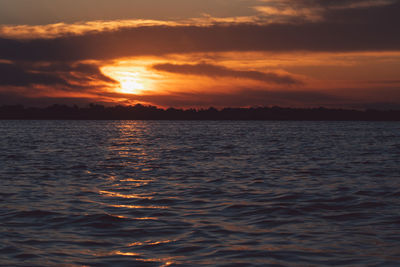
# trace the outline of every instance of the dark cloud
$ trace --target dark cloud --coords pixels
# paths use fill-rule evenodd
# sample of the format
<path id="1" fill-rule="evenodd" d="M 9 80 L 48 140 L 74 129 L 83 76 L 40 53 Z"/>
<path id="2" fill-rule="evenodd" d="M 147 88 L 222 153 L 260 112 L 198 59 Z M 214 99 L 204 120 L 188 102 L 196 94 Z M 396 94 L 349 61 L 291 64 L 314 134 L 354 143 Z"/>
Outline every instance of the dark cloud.
<path id="1" fill-rule="evenodd" d="M 90 88 L 95 85 L 89 85 L 90 82 L 97 83 L 117 83 L 101 73 L 97 66 L 88 64 L 71 64 L 73 65 L 57 63 L 54 64 L 50 63 L 43 65 L 42 64 L 26 63 L 18 62 L 20 63 L 0 63 L 0 86 L 7 86 L 28 87 L 33 85 L 52 86 L 64 90 L 81 90 Z"/>
<path id="2" fill-rule="evenodd" d="M 153 66 L 153 69 L 160 71 L 180 74 L 205 76 L 212 77 L 223 77 L 242 78 L 255 80 L 264 82 L 280 84 L 291 85 L 302 84 L 301 81 L 289 75 L 275 73 L 275 72 L 244 71 L 236 70 L 221 66 L 203 63 L 193 65 L 191 64 L 157 64 Z"/>
<path id="3" fill-rule="evenodd" d="M 324 20 L 342 24 L 353 25 L 353 27 L 362 25 L 366 27 L 370 27 L 370 30 L 375 32 L 378 30 L 383 30 L 387 35 L 387 31 L 391 31 L 387 28 L 396 28 L 400 26 L 400 19 L 398 15 L 400 11 L 400 1 L 395 1 L 390 4 L 384 5 L 370 6 L 354 8 L 332 9 L 333 8 L 325 10 Z M 366 2 L 364 1 L 352 1 L 355 2 Z M 352 2 L 350 1 L 342 1 L 345 2 Z M 376 1 L 377 4 L 381 1 Z"/>
<path id="4" fill-rule="evenodd" d="M 400 35 L 398 31 L 400 24 L 400 3 L 396 2 L 392 4 L 366 8 L 334 9 L 327 11 L 323 21 L 315 22 L 270 24 L 266 25 L 238 24 L 224 25 L 220 24 L 209 26 L 152 26 L 129 28 L 111 31 L 92 33 L 76 36 L 67 36 L 51 39 L 18 40 L 0 39 L 0 59 L 31 61 L 73 61 L 89 59 L 110 59 L 130 56 L 149 55 L 162 55 L 171 53 L 240 51 L 365 51 L 400 50 Z"/>
<path id="5" fill-rule="evenodd" d="M 0 86 L 28 86 L 33 84 L 52 85 L 60 84 L 63 85 L 68 85 L 68 83 L 63 79 L 55 75 L 44 73 L 38 73 L 26 70 L 21 66 L 14 64 L 0 63 Z"/>
<path id="6" fill-rule="evenodd" d="M 45 107 L 56 104 L 73 105 L 85 106 L 91 103 L 100 103 L 106 105 L 112 105 L 116 104 L 112 102 L 107 102 L 101 101 L 97 98 L 68 97 L 32 97 L 26 96 L 12 92 L 0 92 L 0 105 L 22 105 L 28 107 Z"/>
<path id="7" fill-rule="evenodd" d="M 65 77 L 68 81 L 72 81 L 83 84 L 90 82 L 118 83 L 116 81 L 106 76 L 100 71 L 98 66 L 93 64 L 73 63 L 70 64 L 66 63 L 51 63 L 44 65 L 40 65 L 34 70 L 46 73 L 57 73 L 57 75 Z"/>
<path id="8" fill-rule="evenodd" d="M 345 9 L 348 8 L 353 8 L 357 9 L 357 8 L 361 9 L 366 8 L 384 6 L 389 6 L 393 4 L 399 3 L 399 0 L 316 0 L 319 4 L 327 6 Z"/>
<path id="9" fill-rule="evenodd" d="M 293 16 L 293 17 L 305 15 L 321 15 L 323 19 L 326 14 L 333 11 L 337 11 L 341 12 L 344 10 L 359 10 L 364 11 L 379 10 L 382 6 L 386 12 L 388 6 L 396 6 L 399 2 L 399 0 L 283 0 L 270 3 L 268 2 L 264 5 L 267 7 L 274 7 L 280 10 L 296 10 L 303 11 L 308 10 L 307 14 L 300 12 L 291 14 L 283 13 L 282 12 L 282 16 Z M 279 16 L 279 13 L 276 14 Z M 262 7 L 263 5 L 259 5 Z"/>
<path id="10" fill-rule="evenodd" d="M 367 0 L 291 0 L 287 2 L 292 5 L 295 4 L 310 7 L 320 6 L 330 8 L 364 8 L 372 6 L 376 6 L 389 5 L 389 4 L 397 2 L 397 0 L 373 0 L 375 1 Z"/>

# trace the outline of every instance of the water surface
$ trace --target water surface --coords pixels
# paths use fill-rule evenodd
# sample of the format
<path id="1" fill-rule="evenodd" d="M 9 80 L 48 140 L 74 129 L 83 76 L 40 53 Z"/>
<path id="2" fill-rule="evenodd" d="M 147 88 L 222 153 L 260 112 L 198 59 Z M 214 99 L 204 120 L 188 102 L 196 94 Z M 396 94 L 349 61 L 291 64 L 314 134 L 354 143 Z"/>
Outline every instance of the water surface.
<path id="1" fill-rule="evenodd" d="M 399 266 L 400 259 L 400 123 L 376 122 L 261 122 L 209 121 L 205 122 L 85 121 L 0 121 L 0 266 L 209 266 L 313 266 L 334 265 L 357 266 Z"/>

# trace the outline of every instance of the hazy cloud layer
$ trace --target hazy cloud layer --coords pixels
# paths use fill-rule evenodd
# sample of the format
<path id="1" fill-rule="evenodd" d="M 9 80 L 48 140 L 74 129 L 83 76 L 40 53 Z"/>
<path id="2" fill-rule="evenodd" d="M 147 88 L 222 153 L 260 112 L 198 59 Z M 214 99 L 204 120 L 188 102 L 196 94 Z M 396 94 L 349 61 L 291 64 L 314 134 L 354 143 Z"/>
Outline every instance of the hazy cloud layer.
<path id="1" fill-rule="evenodd" d="M 102 101 L 97 97 L 90 98 L 78 97 L 39 97 L 41 96 L 35 97 L 31 97 L 24 95 L 19 94 L 12 92 L 0 92 L 0 105 L 22 105 L 28 107 L 45 107 L 56 104 L 74 105 L 85 106 L 91 103 L 97 103 L 107 105 L 112 105 L 115 103 L 111 102 Z"/>
<path id="2" fill-rule="evenodd" d="M 186 27 L 162 27 L 158 26 L 127 29 L 113 32 L 105 32 L 80 36 L 67 37 L 52 39 L 40 39 L 27 41 L 0 39 L 0 58 L 12 60 L 39 61 L 70 61 L 90 59 L 110 59 L 122 57 L 146 55 L 164 55 L 170 53 L 210 52 L 239 51 L 365 51 L 400 50 L 400 36 L 397 31 L 399 29 L 392 24 L 384 26 L 375 25 L 330 23 L 320 24 L 308 23 L 300 25 L 283 25 L 279 24 L 266 26 L 244 25 L 201 27 L 190 26 Z"/>
<path id="3" fill-rule="evenodd" d="M 382 93 L 376 92 L 376 101 L 366 100 L 361 101 L 350 97 L 312 91 L 267 91 L 260 88 L 258 89 L 245 89 L 230 93 L 201 93 L 203 94 L 182 92 L 169 95 L 163 95 L 159 94 L 128 96 L 133 102 L 126 101 L 125 104 L 131 104 L 140 101 L 164 107 L 206 108 L 212 106 L 220 108 L 226 107 L 263 106 L 272 106 L 276 105 L 280 106 L 297 107 L 319 107 L 321 106 L 334 108 L 381 109 L 385 110 L 390 109 L 400 109 L 400 104 L 389 96 L 384 99 L 379 99 L 381 95 L 387 93 L 385 89 Z M 115 105 L 111 94 L 107 97 L 108 94 L 90 97 L 42 97 L 38 96 L 34 97 L 25 96 L 14 92 L 0 92 L 0 105 L 10 105 L 21 104 L 27 106 L 35 106 L 46 107 L 55 104 L 65 104 L 69 105 L 76 104 L 82 106 L 88 105 L 90 103 L 96 103 L 106 105 Z M 118 97 L 117 93 L 114 97 Z M 400 91 L 398 90 L 397 97 Z"/>
<path id="4" fill-rule="evenodd" d="M 209 106 L 222 107 L 259 106 L 273 105 L 296 106 L 330 105 L 339 103 L 343 103 L 343 98 L 323 93 L 308 91 L 267 91 L 263 89 L 244 89 L 235 92 L 227 93 L 204 93 L 200 94 L 194 93 L 177 93 L 170 95 L 152 95 L 136 96 L 135 99 L 150 102 L 158 105 L 167 107 L 171 106 L 180 107 L 205 107 Z"/>
<path id="5" fill-rule="evenodd" d="M 5 24 L 32 24 L 30 25 L 55 23 L 60 21 L 70 23 L 88 20 L 106 20 L 129 19 L 157 19 L 161 20 L 176 19 L 184 19 L 197 17 L 205 13 L 216 17 L 237 16 L 250 15 L 254 13 L 251 9 L 252 5 L 258 2 L 258 0 L 171 0 L 0 0 L 0 23 Z"/>
<path id="6" fill-rule="evenodd" d="M 153 66 L 153 69 L 160 71 L 179 74 L 204 76 L 211 77 L 224 77 L 241 78 L 248 79 L 270 83 L 282 84 L 287 85 L 291 85 L 302 84 L 302 82 L 294 77 L 290 75 L 286 74 L 281 74 L 273 72 L 247 71 L 236 70 L 221 66 L 203 63 L 193 65 L 191 64 L 168 64 L 158 64 Z"/>
<path id="7" fill-rule="evenodd" d="M 306 89 L 298 90 L 265 90 L 265 88 L 244 88 L 230 93 L 214 92 L 195 93 L 183 92 L 179 92 L 168 95 L 155 94 L 149 95 L 141 95 L 133 96 L 132 99 L 152 103 L 156 105 L 167 107 L 207 107 L 211 106 L 218 107 L 232 107 L 255 106 L 272 106 L 276 105 L 280 106 L 303 107 L 318 107 L 322 106 L 327 107 L 355 108 L 362 109 L 368 108 L 387 109 L 398 109 L 400 106 L 398 99 L 400 99 L 400 88 L 382 88 L 382 90 L 370 90 L 367 92 L 368 96 L 359 96 L 355 93 L 348 95 L 332 90 L 328 92 L 324 92 Z M 358 88 L 354 91 L 362 92 L 366 89 Z"/>
<path id="8" fill-rule="evenodd" d="M 392 4 L 359 8 L 331 9 L 327 11 L 323 21 L 314 22 L 280 23 L 262 25 L 242 23 L 228 24 L 218 24 L 210 26 L 173 26 L 161 25 L 119 28 L 114 30 L 74 35 L 68 35 L 51 39 L 15 40 L 4 38 L 0 38 L 0 59 L 35 61 L 72 61 L 88 59 L 110 59 L 122 57 L 146 55 L 163 55 L 171 53 L 243 51 L 365 51 L 400 50 L 400 35 L 398 31 L 400 24 L 400 3 L 397 1 Z"/>

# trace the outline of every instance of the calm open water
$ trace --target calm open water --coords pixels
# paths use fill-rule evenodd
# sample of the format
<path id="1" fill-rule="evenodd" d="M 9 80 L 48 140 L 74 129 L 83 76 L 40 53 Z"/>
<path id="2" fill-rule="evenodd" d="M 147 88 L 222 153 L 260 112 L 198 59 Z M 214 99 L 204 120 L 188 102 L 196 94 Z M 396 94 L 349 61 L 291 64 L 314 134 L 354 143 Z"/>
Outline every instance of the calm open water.
<path id="1" fill-rule="evenodd" d="M 400 123 L 370 122 L 226 122 L 62 121 L 0 121 L 0 266 L 7 266 L 247 266 L 319 266 L 323 265 L 370 266 L 400 266 Z"/>

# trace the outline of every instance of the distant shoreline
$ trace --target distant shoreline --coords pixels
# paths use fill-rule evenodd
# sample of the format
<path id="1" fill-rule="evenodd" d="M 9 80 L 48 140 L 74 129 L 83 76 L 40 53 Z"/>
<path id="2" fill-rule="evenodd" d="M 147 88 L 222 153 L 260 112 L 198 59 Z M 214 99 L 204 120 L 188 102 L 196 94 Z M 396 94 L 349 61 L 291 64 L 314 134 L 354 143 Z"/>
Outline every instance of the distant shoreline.
<path id="1" fill-rule="evenodd" d="M 366 110 L 362 111 L 358 110 L 319 108 L 294 108 L 272 107 L 240 108 L 224 108 L 219 110 L 214 108 L 202 109 L 177 109 L 175 108 L 163 109 L 152 106 L 137 105 L 133 106 L 118 106 L 108 107 L 92 104 L 86 107 L 82 107 L 61 105 L 55 105 L 44 108 L 27 108 L 21 105 L 0 106 L 0 120 L 163 120 L 180 121 L 185 120 L 204 121 L 208 120 L 227 121 L 400 121 L 400 110 Z"/>

